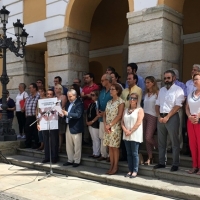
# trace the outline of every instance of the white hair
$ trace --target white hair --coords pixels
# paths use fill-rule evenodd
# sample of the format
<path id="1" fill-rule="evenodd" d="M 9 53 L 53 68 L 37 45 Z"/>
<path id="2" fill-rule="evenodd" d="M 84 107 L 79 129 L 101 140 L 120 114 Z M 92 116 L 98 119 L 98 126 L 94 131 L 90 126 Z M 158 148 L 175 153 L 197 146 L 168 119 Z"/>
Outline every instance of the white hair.
<path id="1" fill-rule="evenodd" d="M 71 93 L 72 95 L 77 96 L 77 92 L 73 89 L 69 89 L 71 90 L 68 90 L 67 94 Z"/>
<path id="2" fill-rule="evenodd" d="M 178 70 L 174 68 L 170 68 L 170 70 L 172 70 L 175 74 L 176 78 L 179 79 L 179 71 Z"/>
<path id="3" fill-rule="evenodd" d="M 198 71 L 200 71 L 200 64 L 195 64 L 194 63 L 193 68 L 196 67 L 198 68 Z"/>

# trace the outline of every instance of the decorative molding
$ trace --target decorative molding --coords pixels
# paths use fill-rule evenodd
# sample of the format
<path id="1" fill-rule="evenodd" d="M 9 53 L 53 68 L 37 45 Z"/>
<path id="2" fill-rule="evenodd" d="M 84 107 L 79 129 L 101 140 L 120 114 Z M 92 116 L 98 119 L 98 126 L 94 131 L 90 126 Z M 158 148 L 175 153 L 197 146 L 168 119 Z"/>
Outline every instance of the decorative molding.
<path id="1" fill-rule="evenodd" d="M 200 32 L 191 34 L 183 35 L 182 34 L 181 39 L 182 39 L 184 44 L 188 44 L 193 43 L 200 42 Z"/>
<path id="2" fill-rule="evenodd" d="M 128 49 L 128 45 L 123 45 L 119 46 L 112 47 L 101 49 L 89 51 L 89 58 L 95 58 L 104 56 L 113 55 L 120 54 L 122 53 L 124 49 Z"/>

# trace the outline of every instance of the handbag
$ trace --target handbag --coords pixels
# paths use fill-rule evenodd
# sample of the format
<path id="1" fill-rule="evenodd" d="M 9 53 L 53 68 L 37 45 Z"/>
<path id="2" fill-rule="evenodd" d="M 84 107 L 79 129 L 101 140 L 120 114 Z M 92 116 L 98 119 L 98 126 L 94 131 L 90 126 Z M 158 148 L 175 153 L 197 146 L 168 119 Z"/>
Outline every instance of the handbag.
<path id="1" fill-rule="evenodd" d="M 26 99 L 24 97 L 25 93 L 24 92 L 23 99 L 19 101 L 20 107 L 22 109 L 24 109 L 24 107 Z"/>

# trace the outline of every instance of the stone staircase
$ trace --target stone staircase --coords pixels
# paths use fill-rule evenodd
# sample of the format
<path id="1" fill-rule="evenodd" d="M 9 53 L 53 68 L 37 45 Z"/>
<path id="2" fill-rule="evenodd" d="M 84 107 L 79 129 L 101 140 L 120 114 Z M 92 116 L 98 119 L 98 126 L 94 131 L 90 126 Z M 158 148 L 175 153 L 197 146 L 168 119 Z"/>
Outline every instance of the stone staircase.
<path id="1" fill-rule="evenodd" d="M 105 173 L 109 168 L 109 164 L 105 161 L 100 162 L 94 159 L 88 157 L 92 152 L 91 147 L 85 147 L 84 145 L 81 164 L 78 168 L 74 168 L 70 166 L 66 167 L 62 166 L 63 163 L 67 161 L 66 153 L 61 153 L 59 156 L 59 161 L 57 164 L 53 164 L 53 172 L 55 173 L 78 177 L 92 180 L 127 188 L 153 193 L 155 194 L 173 197 L 183 199 L 195 200 L 200 199 L 200 176 L 192 174 L 191 175 L 186 172 L 191 166 L 191 157 L 181 156 L 181 165 L 179 171 L 175 172 L 170 172 L 170 165 L 169 165 L 164 169 L 153 170 L 153 166 L 148 166 L 140 165 L 139 170 L 138 177 L 134 179 L 126 178 L 124 176 L 128 171 L 127 162 L 119 162 L 119 171 L 117 175 L 106 175 Z M 17 148 L 16 154 L 7 156 L 8 159 L 12 164 L 24 167 L 45 171 L 49 171 L 49 164 L 42 164 L 41 162 L 44 157 L 44 153 L 30 149 Z M 172 159 L 172 155 L 168 153 L 168 165 L 171 164 Z M 155 151 L 154 154 L 155 162 L 157 162 L 158 152 Z M 141 150 L 140 152 L 145 156 L 147 151 Z M 63 146 L 63 152 L 65 152 L 65 147 Z"/>

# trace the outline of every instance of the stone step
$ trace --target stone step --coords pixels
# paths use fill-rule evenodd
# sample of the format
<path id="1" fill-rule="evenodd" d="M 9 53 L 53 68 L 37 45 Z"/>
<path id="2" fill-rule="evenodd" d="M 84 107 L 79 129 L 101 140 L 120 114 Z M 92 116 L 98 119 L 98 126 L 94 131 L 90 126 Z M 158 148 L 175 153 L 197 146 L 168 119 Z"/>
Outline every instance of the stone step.
<path id="1" fill-rule="evenodd" d="M 158 170 L 154 171 L 149 167 L 140 166 L 140 173 L 143 169 L 152 171 L 152 177 L 144 177 L 141 173 L 134 179 L 126 178 L 123 176 L 124 174 L 121 170 L 122 166 L 127 169 L 127 164 L 120 164 L 120 170 L 118 174 L 110 176 L 105 174 L 106 170 L 100 167 L 99 162 L 92 160 L 93 166 L 87 166 L 85 165 L 87 158 L 83 158 L 82 164 L 78 168 L 74 168 L 71 166 L 66 167 L 62 166 L 63 162 L 61 162 L 52 165 L 54 174 L 55 173 L 82 178 L 88 179 L 105 183 L 110 185 L 114 185 L 131 189 L 153 193 L 153 194 L 184 199 L 193 200 L 200 199 L 200 190 L 199 186 L 191 184 L 184 183 L 180 181 L 180 180 L 176 178 L 171 180 L 162 179 L 166 176 L 177 177 L 177 175 L 183 179 L 185 178 L 192 179 L 198 179 L 198 177 L 194 175 L 188 175 L 182 170 L 176 173 L 171 173 L 168 169 Z M 41 164 L 41 158 L 39 158 L 21 155 L 15 155 L 11 156 L 6 157 L 12 164 L 20 166 L 49 172 L 50 168 L 49 164 Z M 105 167 L 107 164 L 107 169 L 109 164 L 105 162 Z M 163 177 L 159 175 L 167 174 Z M 33 154 L 36 155 L 36 153 Z"/>
<path id="2" fill-rule="evenodd" d="M 160 169 L 154 170 L 152 165 L 149 166 L 141 165 L 139 167 L 139 173 L 137 174 L 149 177 L 154 177 L 154 178 L 178 182 L 183 183 L 198 185 L 200 185 L 200 176 L 195 175 L 191 175 L 186 172 L 189 170 L 188 168 L 180 167 L 178 171 L 176 172 L 170 172 L 170 167 L 172 166 L 168 166 L 164 169 Z M 82 165 L 91 167 L 100 168 L 105 170 L 109 169 L 109 163 L 105 161 L 98 161 L 95 159 L 90 158 L 86 155 L 83 154 L 81 163 Z M 31 149 L 20 149 L 20 147 L 17 151 L 19 155 L 27 156 L 29 157 L 36 158 L 40 158 L 40 162 L 44 157 L 44 153 L 43 153 L 39 151 L 35 151 Z M 122 161 L 124 162 L 119 162 L 119 171 L 125 173 L 128 171 L 128 166 L 127 162 Z M 64 163 L 65 162 L 67 161 L 67 155 L 65 154 L 60 154 L 59 156 L 60 162 Z"/>

